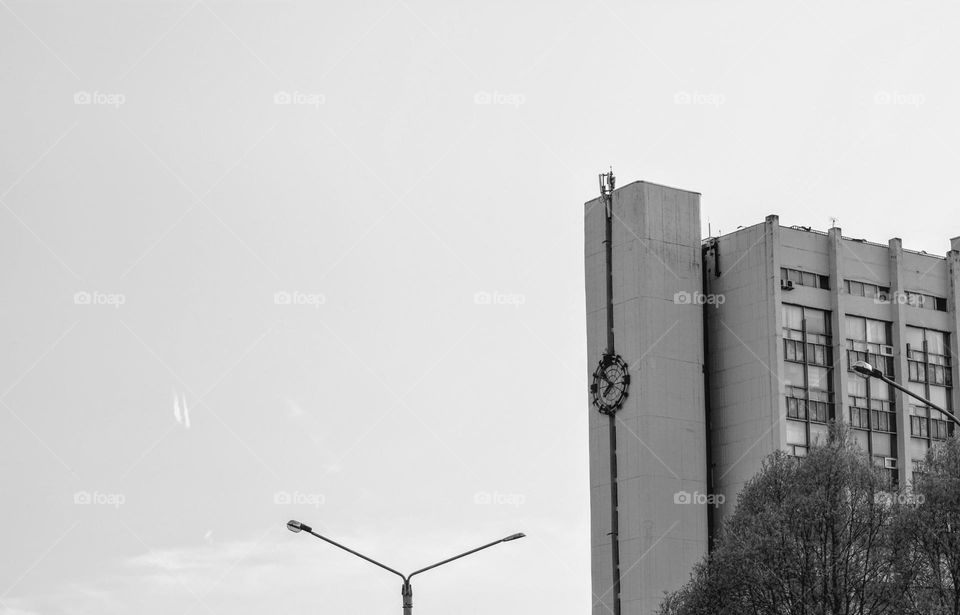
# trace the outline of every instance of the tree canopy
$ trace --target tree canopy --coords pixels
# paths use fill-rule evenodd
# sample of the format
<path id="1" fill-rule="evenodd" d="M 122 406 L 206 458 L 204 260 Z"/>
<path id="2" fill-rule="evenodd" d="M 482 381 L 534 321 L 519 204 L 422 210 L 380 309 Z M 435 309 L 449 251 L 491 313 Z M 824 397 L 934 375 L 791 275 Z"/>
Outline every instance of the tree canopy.
<path id="1" fill-rule="evenodd" d="M 696 566 L 688 583 L 665 598 L 659 615 L 940 615 L 960 615 L 957 588 L 960 583 L 960 441 L 954 438 L 932 449 L 911 490 L 895 490 L 887 477 L 852 440 L 846 425 L 833 424 L 827 443 L 811 448 L 807 457 L 797 458 L 780 451 L 771 454 L 739 494 L 736 510 L 724 523 L 713 551 Z"/>

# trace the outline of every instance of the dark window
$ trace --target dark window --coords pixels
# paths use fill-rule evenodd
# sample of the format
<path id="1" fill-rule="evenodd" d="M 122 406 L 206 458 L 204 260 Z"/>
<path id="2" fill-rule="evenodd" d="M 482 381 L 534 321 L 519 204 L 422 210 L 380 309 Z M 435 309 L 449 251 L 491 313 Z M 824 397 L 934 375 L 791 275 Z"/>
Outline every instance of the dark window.
<path id="1" fill-rule="evenodd" d="M 830 289 L 829 280 L 829 276 L 793 269 L 785 268 L 781 268 L 781 280 L 793 282 L 794 285 L 806 286 L 815 288 L 826 289 Z"/>

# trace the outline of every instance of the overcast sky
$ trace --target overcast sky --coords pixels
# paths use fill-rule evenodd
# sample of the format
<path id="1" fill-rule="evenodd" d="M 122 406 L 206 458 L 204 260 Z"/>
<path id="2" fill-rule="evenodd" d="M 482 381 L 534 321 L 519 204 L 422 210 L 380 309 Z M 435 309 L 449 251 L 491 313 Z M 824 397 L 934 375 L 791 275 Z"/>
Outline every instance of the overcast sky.
<path id="1" fill-rule="evenodd" d="M 438 2 L 387 0 L 358 3 L 194 1 L 64 2 L 0 0 L 0 228 L 2 345 L 0 377 L 0 614 L 387 613 L 399 608 L 399 580 L 312 537 L 283 528 L 291 517 L 406 572 L 519 530 L 530 535 L 422 575 L 414 588 L 418 613 L 585 613 L 590 607 L 586 359 L 582 259 L 583 203 L 597 195 L 596 175 L 612 164 L 620 185 L 642 179 L 702 192 L 703 234 L 732 231 L 776 212 L 783 223 L 828 228 L 835 217 L 846 235 L 880 241 L 902 236 L 905 247 L 943 254 L 959 230 L 954 179 L 960 158 L 957 9 L 951 2 Z"/>

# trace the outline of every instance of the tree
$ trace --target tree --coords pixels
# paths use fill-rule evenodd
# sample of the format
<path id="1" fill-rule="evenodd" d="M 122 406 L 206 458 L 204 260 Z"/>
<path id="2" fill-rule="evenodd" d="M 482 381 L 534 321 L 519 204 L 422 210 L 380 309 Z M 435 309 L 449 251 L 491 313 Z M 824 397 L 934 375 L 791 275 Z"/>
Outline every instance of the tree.
<path id="1" fill-rule="evenodd" d="M 760 471 L 740 492 L 737 509 L 724 524 L 714 551 L 696 567 L 688 584 L 664 600 L 660 615 L 895 615 L 899 615 L 905 580 L 897 572 L 896 523 L 897 506 L 884 496 L 891 489 L 888 480 L 851 439 L 846 425 L 833 424 L 826 444 L 811 448 L 808 456 L 799 460 L 777 450 L 766 459 Z"/>
<path id="2" fill-rule="evenodd" d="M 902 566 L 910 575 L 904 598 L 904 614 L 909 615 L 960 615 L 960 500 L 960 439 L 954 437 L 930 449 L 920 471 L 914 480 L 911 498 L 917 505 L 902 508 L 897 525 L 898 543 L 905 545 Z"/>

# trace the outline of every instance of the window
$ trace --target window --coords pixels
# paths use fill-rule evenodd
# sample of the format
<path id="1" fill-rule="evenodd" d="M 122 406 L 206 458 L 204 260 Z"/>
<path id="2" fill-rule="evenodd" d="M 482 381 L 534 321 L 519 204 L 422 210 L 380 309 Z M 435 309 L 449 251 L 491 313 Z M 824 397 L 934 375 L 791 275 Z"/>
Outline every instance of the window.
<path id="1" fill-rule="evenodd" d="M 952 381 L 952 360 L 949 349 L 949 335 L 945 332 L 919 327 L 907 326 L 906 331 L 906 349 L 908 368 L 907 388 L 914 394 L 951 413 Z M 942 413 L 918 400 L 911 398 L 909 411 L 912 459 L 916 462 L 923 459 L 926 451 L 933 441 L 947 439 L 954 429 L 952 421 Z"/>
<path id="2" fill-rule="evenodd" d="M 896 464 L 897 453 L 895 443 L 897 427 L 893 392 L 885 382 L 874 378 L 869 379 L 851 375 L 847 380 L 850 423 L 857 441 L 881 466 L 887 469 L 892 481 L 896 483 L 898 476 L 897 470 L 886 464 Z M 893 376 L 892 324 L 887 322 L 848 314 L 845 324 L 848 367 L 857 361 L 866 361 L 889 376 Z"/>
<path id="3" fill-rule="evenodd" d="M 826 437 L 826 422 L 832 418 L 834 412 L 832 378 L 831 320 L 829 312 L 797 305 L 783 304 L 781 309 L 783 329 L 783 374 L 788 436 L 786 449 L 793 455 L 804 456 L 809 446 Z"/>
<path id="4" fill-rule="evenodd" d="M 847 338 L 848 367 L 852 370 L 852 365 L 858 361 L 866 361 L 889 376 L 893 375 L 893 360 L 894 350 L 891 344 L 891 323 L 847 314 L 845 327 Z"/>
<path id="5" fill-rule="evenodd" d="M 865 282 L 861 282 L 847 279 L 845 282 L 845 287 L 848 294 L 856 296 L 860 296 L 875 299 L 882 301 L 888 301 L 890 294 L 890 287 Z"/>
<path id="6" fill-rule="evenodd" d="M 922 309 L 941 311 L 947 311 L 947 302 L 945 298 L 935 296 L 924 293 L 912 291 L 907 291 L 904 293 L 906 305 Z"/>
<path id="7" fill-rule="evenodd" d="M 793 269 L 785 268 L 781 268 L 781 285 L 787 282 L 791 282 L 797 286 L 807 286 L 822 289 L 830 289 L 829 276 Z"/>

